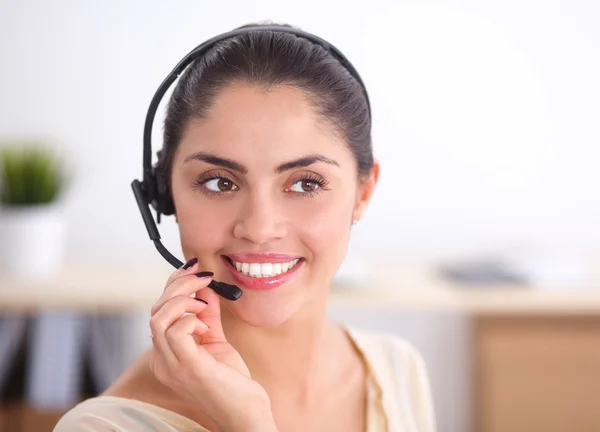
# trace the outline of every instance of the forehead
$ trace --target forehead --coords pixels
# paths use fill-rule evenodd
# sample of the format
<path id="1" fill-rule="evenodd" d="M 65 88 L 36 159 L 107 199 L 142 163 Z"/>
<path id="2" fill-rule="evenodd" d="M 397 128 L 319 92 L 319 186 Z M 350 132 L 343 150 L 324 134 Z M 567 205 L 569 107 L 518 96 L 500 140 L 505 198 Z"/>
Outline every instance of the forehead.
<path id="1" fill-rule="evenodd" d="M 244 157 L 264 160 L 270 156 L 274 159 L 286 158 L 316 152 L 343 159 L 351 156 L 344 141 L 336 134 L 326 120 L 320 117 L 304 92 L 296 87 L 285 85 L 274 86 L 268 89 L 248 83 L 236 82 L 228 86 L 220 92 L 204 119 L 191 120 L 187 126 L 178 153 L 182 154 L 201 149 L 236 158 Z"/>

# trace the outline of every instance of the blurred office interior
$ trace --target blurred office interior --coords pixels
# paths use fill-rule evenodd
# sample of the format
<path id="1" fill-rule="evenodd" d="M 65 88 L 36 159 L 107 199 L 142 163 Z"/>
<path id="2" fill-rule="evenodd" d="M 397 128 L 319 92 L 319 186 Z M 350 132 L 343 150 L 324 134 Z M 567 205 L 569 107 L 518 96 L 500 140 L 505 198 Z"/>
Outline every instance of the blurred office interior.
<path id="1" fill-rule="evenodd" d="M 36 232 L 28 231 L 29 223 L 17 225 L 10 205 L 0 206 L 0 260 L 18 271 L 0 270 L 0 430 L 19 432 L 51 430 L 60 415 L 82 399 L 101 393 L 149 345 L 148 313 L 171 270 L 149 241 L 129 185 L 142 174 L 142 128 L 150 99 L 165 76 L 188 51 L 205 40 L 243 24 L 267 20 L 294 25 L 325 38 L 342 50 L 360 72 L 372 98 L 374 155 L 382 162 L 381 178 L 367 216 L 354 228 L 346 260 L 332 284 L 329 316 L 347 325 L 394 332 L 410 341 L 423 355 L 431 381 L 438 428 L 440 432 L 600 431 L 600 93 L 600 3 L 583 0 L 435 1 L 327 1 L 282 2 L 269 0 L 208 2 L 115 1 L 94 2 L 11 0 L 0 2 L 0 145 L 5 146 L 34 141 L 46 143 L 63 156 L 69 182 Z M 176 221 L 166 217 L 159 227 L 165 243 L 181 257 Z M 161 126 L 154 127 L 155 143 L 160 143 Z M 17 228 L 26 240 L 15 240 Z"/>

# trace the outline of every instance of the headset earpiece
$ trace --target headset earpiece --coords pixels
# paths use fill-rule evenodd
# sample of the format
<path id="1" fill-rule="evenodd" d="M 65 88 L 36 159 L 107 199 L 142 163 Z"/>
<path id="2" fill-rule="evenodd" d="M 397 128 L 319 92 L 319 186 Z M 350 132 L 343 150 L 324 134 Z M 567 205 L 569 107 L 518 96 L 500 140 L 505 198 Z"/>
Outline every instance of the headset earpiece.
<path id="1" fill-rule="evenodd" d="M 160 218 L 161 214 L 166 216 L 173 215 L 175 212 L 173 200 L 168 186 L 159 170 L 154 166 L 152 170 L 147 176 L 142 185 L 146 201 L 157 211 L 157 222 L 160 223 Z"/>
<path id="2" fill-rule="evenodd" d="M 143 182 L 143 187 L 147 202 L 157 211 L 157 222 L 160 223 L 161 214 L 166 216 L 173 215 L 175 211 L 174 205 L 168 184 L 165 179 L 159 166 L 162 162 L 162 148 L 157 154 L 158 160 L 157 164 L 153 166 Z"/>
<path id="3" fill-rule="evenodd" d="M 159 212 L 166 216 L 173 215 L 175 212 L 174 204 L 170 190 L 170 189 L 161 172 L 155 168 L 153 170 L 153 175 L 155 183 L 155 198 L 153 204 L 154 208 Z"/>

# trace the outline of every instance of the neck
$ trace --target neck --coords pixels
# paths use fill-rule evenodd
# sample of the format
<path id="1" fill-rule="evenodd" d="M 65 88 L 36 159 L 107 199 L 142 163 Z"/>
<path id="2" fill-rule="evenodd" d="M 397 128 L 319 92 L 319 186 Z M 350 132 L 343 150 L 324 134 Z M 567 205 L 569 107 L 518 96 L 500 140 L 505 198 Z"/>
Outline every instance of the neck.
<path id="1" fill-rule="evenodd" d="M 223 314 L 222 319 L 225 335 L 234 348 L 239 352 L 249 369 L 252 377 L 262 385 L 270 395 L 279 398 L 292 398 L 299 402 L 308 402 L 318 389 L 318 384 L 324 382 L 331 359 L 329 354 L 335 333 L 335 326 L 326 320 L 326 300 L 318 299 L 307 305 L 286 322 L 276 327 L 264 328 L 249 326 L 230 314 Z"/>

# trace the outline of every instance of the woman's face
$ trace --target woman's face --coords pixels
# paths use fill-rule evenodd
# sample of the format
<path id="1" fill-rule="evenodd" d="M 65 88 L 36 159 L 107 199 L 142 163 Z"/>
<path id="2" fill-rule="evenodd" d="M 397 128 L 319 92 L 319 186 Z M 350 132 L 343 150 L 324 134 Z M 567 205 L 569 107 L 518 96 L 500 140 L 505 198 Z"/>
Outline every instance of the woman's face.
<path id="1" fill-rule="evenodd" d="M 221 300 L 223 306 L 247 324 L 255 326 L 277 326 L 314 301 L 321 305 L 326 296 L 329 283 L 341 264 L 347 249 L 352 219 L 359 219 L 376 183 L 378 170 L 366 181 L 358 181 L 356 162 L 346 143 L 336 136 L 315 114 L 308 100 L 299 89 L 289 86 L 274 87 L 266 92 L 251 84 L 233 83 L 221 92 L 205 119 L 190 121 L 173 159 L 172 188 L 185 258 L 198 257 L 200 269 L 215 272 L 215 279 L 240 286 L 243 296 L 235 302 Z"/>

